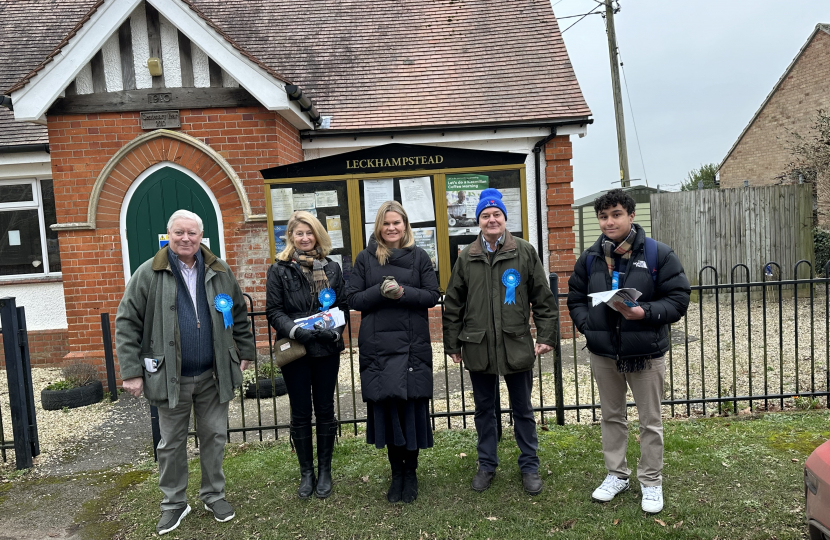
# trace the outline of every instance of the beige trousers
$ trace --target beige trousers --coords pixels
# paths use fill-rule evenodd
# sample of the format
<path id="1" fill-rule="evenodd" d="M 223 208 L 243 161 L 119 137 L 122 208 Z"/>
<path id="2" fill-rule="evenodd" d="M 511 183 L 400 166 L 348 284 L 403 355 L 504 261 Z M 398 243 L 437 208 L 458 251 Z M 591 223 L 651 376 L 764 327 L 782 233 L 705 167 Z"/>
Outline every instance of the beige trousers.
<path id="1" fill-rule="evenodd" d="M 601 408 L 601 432 L 603 455 L 608 473 L 626 480 L 631 473 L 626 461 L 626 454 L 628 439 L 626 400 L 627 386 L 631 389 L 638 412 L 640 427 L 640 459 L 637 468 L 637 477 L 644 486 L 657 486 L 662 484 L 663 452 L 663 430 L 661 412 L 661 403 L 664 391 L 665 367 L 664 357 L 651 360 L 651 367 L 635 373 L 620 373 L 616 368 L 615 360 L 590 353 L 591 365 L 598 388 Z"/>

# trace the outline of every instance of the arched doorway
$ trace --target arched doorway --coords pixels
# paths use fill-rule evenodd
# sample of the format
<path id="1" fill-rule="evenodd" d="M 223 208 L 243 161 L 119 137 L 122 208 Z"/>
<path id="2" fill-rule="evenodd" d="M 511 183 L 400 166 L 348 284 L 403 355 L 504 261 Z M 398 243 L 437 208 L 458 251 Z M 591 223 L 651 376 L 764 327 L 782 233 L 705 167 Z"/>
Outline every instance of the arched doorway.
<path id="1" fill-rule="evenodd" d="M 186 169 L 175 164 L 162 162 L 151 167 L 137 178 L 126 194 L 121 213 L 121 231 L 125 276 L 127 280 L 142 263 L 154 256 L 160 248 L 160 235 L 166 234 L 167 219 L 177 210 L 182 209 L 190 210 L 202 218 L 204 226 L 204 242 L 218 257 L 223 255 L 223 229 L 217 201 L 203 181 Z"/>

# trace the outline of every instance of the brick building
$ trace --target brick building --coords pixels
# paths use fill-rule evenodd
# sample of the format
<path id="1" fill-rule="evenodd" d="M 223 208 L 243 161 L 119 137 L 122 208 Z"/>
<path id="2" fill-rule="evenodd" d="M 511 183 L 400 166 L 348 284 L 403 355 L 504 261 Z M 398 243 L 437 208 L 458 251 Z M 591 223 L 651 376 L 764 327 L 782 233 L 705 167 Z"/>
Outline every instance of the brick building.
<path id="1" fill-rule="evenodd" d="M 407 0 L 393 3 L 380 0 L 293 2 L 285 0 L 0 0 L 0 57 L 8 59 L 0 68 L 0 87 L 14 111 L 0 110 L 0 258 L 17 264 L 0 263 L 0 296 L 15 296 L 28 312 L 42 314 L 33 359 L 43 361 L 80 358 L 101 363 L 100 312 L 114 313 L 131 272 L 157 250 L 167 217 L 178 207 L 191 207 L 202 215 L 210 248 L 229 262 L 242 287 L 263 309 L 266 272 L 270 257 L 262 169 L 382 145 L 390 142 L 525 154 L 528 239 L 543 253 L 547 267 L 566 279 L 574 264 L 572 165 L 570 136 L 584 136 L 591 113 L 583 99 L 549 3 L 524 0 L 517 2 Z M 32 19 L 38 21 L 25 35 L 12 29 Z M 35 212 L 24 216 L 16 209 L 23 200 Z M 20 225 L 37 214 L 37 227 Z"/>
<path id="2" fill-rule="evenodd" d="M 720 187 L 726 188 L 767 185 L 792 181 L 782 177 L 792 159 L 786 145 L 792 138 L 791 133 L 808 134 L 819 110 L 830 111 L 830 24 L 818 24 L 810 36 L 738 138 L 721 163 L 719 171 Z M 825 227 L 830 228 L 830 188 L 826 185 L 830 179 L 825 179 L 817 188 L 819 199 L 819 219 Z"/>

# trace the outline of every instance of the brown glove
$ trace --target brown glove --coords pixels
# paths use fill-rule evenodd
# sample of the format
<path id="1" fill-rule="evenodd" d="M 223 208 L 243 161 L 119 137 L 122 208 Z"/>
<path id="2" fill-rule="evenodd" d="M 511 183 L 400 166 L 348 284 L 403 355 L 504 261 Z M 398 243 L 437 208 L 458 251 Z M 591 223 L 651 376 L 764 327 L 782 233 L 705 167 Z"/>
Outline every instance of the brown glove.
<path id="1" fill-rule="evenodd" d="M 404 292 L 403 287 L 396 282 L 395 278 L 390 276 L 386 276 L 384 280 L 380 286 L 382 295 L 387 298 L 398 300 L 402 296 Z"/>

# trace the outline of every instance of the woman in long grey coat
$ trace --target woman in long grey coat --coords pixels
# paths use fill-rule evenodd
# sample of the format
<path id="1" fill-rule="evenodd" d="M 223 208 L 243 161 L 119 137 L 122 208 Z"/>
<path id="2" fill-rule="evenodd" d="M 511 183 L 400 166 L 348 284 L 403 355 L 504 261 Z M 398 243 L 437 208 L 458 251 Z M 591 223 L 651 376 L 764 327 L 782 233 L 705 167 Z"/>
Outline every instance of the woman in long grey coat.
<path id="1" fill-rule="evenodd" d="M 362 319 L 359 333 L 360 369 L 363 400 L 367 403 L 367 442 L 379 448 L 387 447 L 393 479 L 386 498 L 391 502 L 413 502 L 418 496 L 417 472 L 419 449 L 432 447 L 433 441 L 429 412 L 429 400 L 433 394 L 431 338 L 429 330 L 428 309 L 436 305 L 439 295 L 437 278 L 429 256 L 422 248 L 415 246 L 413 234 L 405 211 L 398 201 L 387 201 L 378 210 L 374 231 L 375 242 L 358 254 L 349 280 L 348 295 L 350 307 L 361 312 Z"/>

